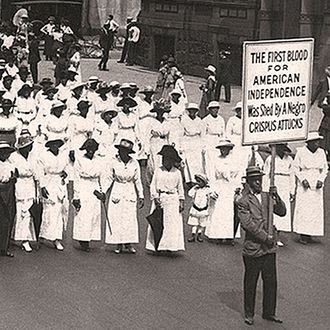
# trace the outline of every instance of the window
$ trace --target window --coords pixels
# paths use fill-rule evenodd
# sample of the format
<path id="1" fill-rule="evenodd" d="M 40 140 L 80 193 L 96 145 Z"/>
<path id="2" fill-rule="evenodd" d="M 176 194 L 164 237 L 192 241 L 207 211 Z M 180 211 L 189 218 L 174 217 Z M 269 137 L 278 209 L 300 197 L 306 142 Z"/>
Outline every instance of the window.
<path id="1" fill-rule="evenodd" d="M 237 18 L 246 19 L 247 17 L 247 10 L 245 9 L 236 9 L 220 8 L 220 17 L 224 17 Z"/>
<path id="2" fill-rule="evenodd" d="M 212 16 L 212 9 L 211 5 L 197 5 L 199 4 L 195 5 L 195 15 L 199 16 L 210 17 Z"/>
<path id="3" fill-rule="evenodd" d="M 220 16 L 223 17 L 227 17 L 228 15 L 228 9 L 220 9 Z"/>
<path id="4" fill-rule="evenodd" d="M 155 11 L 158 12 L 176 13 L 178 13 L 178 4 L 170 3 L 156 3 L 155 6 Z"/>

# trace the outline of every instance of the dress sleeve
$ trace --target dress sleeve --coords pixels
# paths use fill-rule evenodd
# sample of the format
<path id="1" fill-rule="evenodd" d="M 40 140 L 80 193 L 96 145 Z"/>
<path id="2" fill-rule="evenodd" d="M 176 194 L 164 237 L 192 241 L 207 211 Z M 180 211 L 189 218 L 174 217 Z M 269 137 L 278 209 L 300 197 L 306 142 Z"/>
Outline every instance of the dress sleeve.
<path id="1" fill-rule="evenodd" d="M 178 169 L 177 173 L 178 179 L 178 186 L 177 186 L 179 198 L 180 200 L 184 200 L 185 199 L 184 194 L 184 190 L 182 178 L 180 171 Z"/>
<path id="2" fill-rule="evenodd" d="M 302 164 L 301 155 L 301 150 L 298 150 L 296 154 L 295 158 L 292 165 L 293 167 L 293 171 L 295 175 L 301 183 L 305 178 L 303 173 L 301 169 L 301 162 Z"/>
<path id="3" fill-rule="evenodd" d="M 322 151 L 322 168 L 320 170 L 320 174 L 318 180 L 319 182 L 320 180 L 323 184 L 327 176 L 328 172 L 328 165 L 325 153 L 322 149 L 318 149 Z"/>
<path id="4" fill-rule="evenodd" d="M 144 198 L 142 182 L 141 181 L 141 172 L 140 167 L 137 161 L 135 162 L 136 166 L 136 167 L 134 175 L 134 181 L 137 192 L 139 198 Z"/>

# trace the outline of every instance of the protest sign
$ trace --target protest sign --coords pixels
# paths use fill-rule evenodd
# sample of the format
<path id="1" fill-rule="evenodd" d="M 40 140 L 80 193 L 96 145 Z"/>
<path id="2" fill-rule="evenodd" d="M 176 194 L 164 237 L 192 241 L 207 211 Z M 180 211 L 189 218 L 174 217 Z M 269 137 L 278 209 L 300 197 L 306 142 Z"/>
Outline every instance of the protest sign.
<path id="1" fill-rule="evenodd" d="M 306 39 L 297 39 L 244 42 L 243 63 L 243 99 L 242 120 L 243 124 L 242 133 L 242 145 L 250 145 L 303 140 L 307 138 L 308 129 L 312 74 L 314 40 L 311 38 Z"/>

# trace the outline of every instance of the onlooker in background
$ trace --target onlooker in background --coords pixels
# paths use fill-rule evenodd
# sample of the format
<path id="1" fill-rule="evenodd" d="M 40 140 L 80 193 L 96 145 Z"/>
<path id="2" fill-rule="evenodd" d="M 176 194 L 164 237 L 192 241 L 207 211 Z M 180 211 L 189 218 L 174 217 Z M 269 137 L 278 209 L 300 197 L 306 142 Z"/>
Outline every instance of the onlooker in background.
<path id="1" fill-rule="evenodd" d="M 99 70 L 105 71 L 109 70 L 107 68 L 107 64 L 109 57 L 109 53 L 111 45 L 111 39 L 109 35 L 108 25 L 106 24 L 104 24 L 100 34 L 99 43 L 100 46 L 102 50 L 102 57 L 98 65 Z"/>
<path id="2" fill-rule="evenodd" d="M 223 85 L 225 89 L 225 101 L 226 103 L 230 103 L 231 99 L 231 93 L 232 71 L 232 62 L 229 58 L 230 54 L 231 53 L 227 51 L 224 51 L 220 52 L 220 58 L 218 67 L 217 72 L 217 83 L 216 87 L 215 96 L 216 100 L 220 100 L 221 88 Z"/>
<path id="3" fill-rule="evenodd" d="M 203 118 L 208 114 L 207 111 L 207 107 L 210 102 L 215 100 L 216 77 L 216 69 L 214 66 L 210 65 L 204 69 L 208 72 L 208 76 L 206 81 L 205 84 L 201 85 L 200 88 L 202 91 L 202 97 L 200 107 L 200 117 Z"/>
<path id="4" fill-rule="evenodd" d="M 39 50 L 39 41 L 33 32 L 29 32 L 29 48 L 28 61 L 33 81 L 36 84 L 38 81 L 38 64 L 41 60 Z"/>
<path id="5" fill-rule="evenodd" d="M 118 63 L 124 63 L 126 59 L 128 50 L 128 44 L 129 30 L 131 26 L 131 23 L 133 19 L 132 17 L 127 17 L 126 26 L 126 33 L 124 45 L 122 51 L 121 57 Z"/>
<path id="6" fill-rule="evenodd" d="M 134 21 L 131 22 L 131 27 L 129 28 L 128 45 L 128 52 L 127 65 L 130 66 L 136 64 L 137 51 L 137 47 L 140 37 L 140 30 L 138 27 L 136 22 Z"/>
<path id="7" fill-rule="evenodd" d="M 55 18 L 54 16 L 50 16 L 48 19 L 48 23 L 41 28 L 40 30 L 45 36 L 44 54 L 46 58 L 46 62 L 48 60 L 51 60 L 52 54 L 53 38 L 53 34 L 55 27 Z"/>
<path id="8" fill-rule="evenodd" d="M 106 25 L 108 26 L 108 30 L 109 38 L 110 48 L 112 48 L 114 43 L 114 37 L 117 32 L 119 28 L 119 24 L 115 21 L 113 15 L 109 15 L 109 17 L 105 24 Z"/>

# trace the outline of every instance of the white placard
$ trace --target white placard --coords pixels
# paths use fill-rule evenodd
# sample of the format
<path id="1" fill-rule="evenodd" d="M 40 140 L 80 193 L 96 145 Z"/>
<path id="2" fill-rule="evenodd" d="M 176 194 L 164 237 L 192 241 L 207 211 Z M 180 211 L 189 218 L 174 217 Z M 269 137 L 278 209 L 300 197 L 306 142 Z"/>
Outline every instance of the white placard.
<path id="1" fill-rule="evenodd" d="M 248 145 L 306 140 L 308 132 L 311 91 L 314 39 L 309 39 L 296 39 L 244 42 L 243 63 L 243 95 L 242 122 L 243 126 L 242 133 L 242 145 Z"/>

